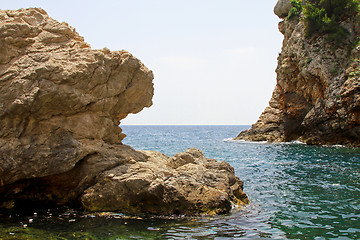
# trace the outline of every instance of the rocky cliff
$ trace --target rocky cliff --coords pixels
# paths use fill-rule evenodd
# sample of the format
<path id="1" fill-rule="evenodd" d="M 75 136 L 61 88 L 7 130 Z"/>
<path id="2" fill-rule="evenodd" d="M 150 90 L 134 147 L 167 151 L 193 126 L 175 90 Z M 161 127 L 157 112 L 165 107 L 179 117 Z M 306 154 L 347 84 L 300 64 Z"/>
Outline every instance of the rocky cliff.
<path id="1" fill-rule="evenodd" d="M 279 24 L 279 30 L 284 35 L 283 46 L 278 58 L 277 75 L 277 83 L 268 107 L 264 110 L 259 119 L 250 129 L 240 133 L 236 139 L 241 139 L 253 141 L 264 141 L 275 142 L 299 140 L 309 144 L 342 144 L 356 146 L 360 146 L 360 83 L 359 78 L 360 60 L 360 48 L 354 45 L 360 30 L 358 21 L 356 16 L 343 17 L 339 24 L 349 33 L 341 40 L 341 44 L 330 41 L 328 34 L 313 34 L 310 38 L 306 32 L 304 17 L 302 13 L 299 17 L 288 17 L 292 7 L 290 0 L 279 0 L 274 10 L 277 15 L 283 19 Z"/>
<path id="2" fill-rule="evenodd" d="M 60 204 L 75 204 L 92 211 L 119 211 L 129 213 L 153 213 L 158 214 L 215 212 L 228 212 L 232 205 L 247 202 L 246 196 L 242 191 L 242 182 L 235 176 L 232 168 L 227 163 L 206 159 L 199 150 L 191 149 L 186 152 L 170 158 L 159 153 L 136 151 L 130 147 L 122 144 L 121 140 L 125 137 L 118 125 L 129 113 L 136 113 L 152 105 L 153 89 L 153 73 L 149 70 L 137 59 L 126 51 L 93 50 L 75 30 L 66 23 L 60 23 L 49 17 L 43 9 L 32 8 L 15 11 L 9 10 L 0 10 L 0 208 L 12 208 L 22 204 L 37 203 Z"/>

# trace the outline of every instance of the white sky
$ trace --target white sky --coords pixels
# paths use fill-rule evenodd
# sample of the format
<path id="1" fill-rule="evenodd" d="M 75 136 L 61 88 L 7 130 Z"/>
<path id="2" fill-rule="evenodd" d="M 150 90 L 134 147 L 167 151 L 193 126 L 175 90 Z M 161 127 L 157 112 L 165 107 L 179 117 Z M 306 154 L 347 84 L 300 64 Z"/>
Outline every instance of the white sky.
<path id="1" fill-rule="evenodd" d="M 154 81 L 155 93 L 152 107 L 134 115 L 130 115 L 120 123 L 125 124 L 142 124 L 146 125 L 159 124 L 179 124 L 204 125 L 208 124 L 237 125 L 254 123 L 268 104 L 276 82 L 275 71 L 283 37 L 277 27 L 279 18 L 272 12 L 277 0 L 259 0 L 255 1 L 243 0 L 101 0 L 1 0 L 0 9 L 15 9 L 31 7 L 43 7 L 51 17 L 61 22 L 65 21 L 75 28 L 95 50 L 107 47 L 111 50 L 127 50 L 137 57 L 150 69 L 154 72 Z"/>

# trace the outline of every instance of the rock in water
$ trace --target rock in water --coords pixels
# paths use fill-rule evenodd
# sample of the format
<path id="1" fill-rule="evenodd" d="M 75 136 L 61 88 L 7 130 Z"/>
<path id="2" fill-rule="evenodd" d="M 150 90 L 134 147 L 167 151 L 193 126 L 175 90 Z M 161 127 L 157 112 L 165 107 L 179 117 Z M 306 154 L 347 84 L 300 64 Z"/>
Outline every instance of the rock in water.
<path id="1" fill-rule="evenodd" d="M 153 89 L 153 74 L 137 59 L 126 51 L 93 50 L 75 30 L 66 23 L 60 23 L 50 18 L 44 10 L 36 8 L 0 11 L 0 188 L 0 208 L 11 208 L 23 202 L 39 202 L 55 204 L 82 204 L 86 210 L 96 210 L 119 211 L 130 213 L 154 213 L 158 214 L 215 212 L 228 212 L 232 203 L 248 202 L 246 196 L 242 191 L 242 183 L 234 174 L 233 170 L 228 164 L 206 159 L 197 149 L 169 158 L 159 153 L 141 152 L 122 144 L 121 140 L 125 137 L 118 125 L 129 113 L 136 113 L 152 105 Z"/>
<path id="2" fill-rule="evenodd" d="M 148 151 L 141 152 L 146 156 L 146 161 L 132 161 L 104 172 L 101 176 L 96 184 L 86 190 L 81 199 L 84 206 L 92 211 L 112 211 L 118 209 L 123 209 L 128 213 L 141 213 L 145 212 L 155 214 L 187 214 L 200 213 L 213 214 L 226 213 L 230 211 L 234 203 L 240 205 L 248 203 L 248 199 L 242 190 L 243 183 L 235 176 L 233 168 L 227 162 L 218 162 L 213 159 L 206 159 L 200 150 L 194 149 L 188 149 L 186 152 L 177 154 L 170 158 L 158 152 Z"/>
<path id="3" fill-rule="evenodd" d="M 250 129 L 240 133 L 236 139 L 242 139 L 252 141 L 266 141 L 275 142 L 299 140 L 309 144 L 340 144 L 356 146 L 360 146 L 360 107 L 359 68 L 360 49 L 352 44 L 359 35 L 359 24 L 356 17 L 343 18 L 340 24 L 349 33 L 342 41 L 342 45 L 331 42 L 328 35 L 315 34 L 311 37 L 307 37 L 305 23 L 300 17 L 287 18 L 279 23 L 279 31 L 284 34 L 284 39 L 281 53 L 278 58 L 277 75 L 277 83 L 268 107 L 264 110 L 259 119 Z M 277 9 L 275 12 L 281 17 L 286 18 L 287 14 L 280 14 Z M 282 6 L 286 1 L 279 0 L 277 5 Z"/>

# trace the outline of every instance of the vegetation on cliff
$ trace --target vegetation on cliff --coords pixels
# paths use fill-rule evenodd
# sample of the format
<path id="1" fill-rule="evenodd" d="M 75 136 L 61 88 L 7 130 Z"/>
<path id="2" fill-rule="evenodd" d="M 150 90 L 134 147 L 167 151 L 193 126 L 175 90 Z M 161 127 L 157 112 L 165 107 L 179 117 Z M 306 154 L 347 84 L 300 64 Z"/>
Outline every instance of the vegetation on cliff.
<path id="1" fill-rule="evenodd" d="M 313 36 L 315 34 L 328 34 L 328 41 L 333 41 L 337 44 L 343 43 L 344 40 L 349 34 L 348 30 L 340 24 L 342 20 L 351 17 L 356 16 L 359 12 L 359 0 L 291 0 L 292 7 L 288 15 L 288 19 L 296 18 L 301 19 L 305 22 L 306 30 L 306 36 L 309 37 Z"/>

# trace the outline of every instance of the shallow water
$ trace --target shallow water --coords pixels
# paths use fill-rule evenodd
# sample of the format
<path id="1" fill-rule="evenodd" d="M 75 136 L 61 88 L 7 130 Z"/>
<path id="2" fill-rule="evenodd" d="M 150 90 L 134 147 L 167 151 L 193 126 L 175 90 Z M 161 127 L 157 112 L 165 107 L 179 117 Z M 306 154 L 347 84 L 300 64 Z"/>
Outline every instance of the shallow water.
<path id="1" fill-rule="evenodd" d="M 139 150 L 153 150 L 160 151 L 170 156 L 178 152 L 185 151 L 189 146 L 201 149 L 206 157 L 229 162 L 234 168 L 237 174 L 245 183 L 244 189 L 252 203 L 243 209 L 234 209 L 231 214 L 220 216 L 189 218 L 131 218 L 120 215 L 83 215 L 70 209 L 44 210 L 35 214 L 31 212 L 16 216 L 3 215 L 0 222 L 0 238 L 5 239 L 360 239 L 360 149 L 347 148 L 338 146 L 329 147 L 309 146 L 298 143 L 282 144 L 253 143 L 229 140 L 248 126 L 123 126 L 123 132 L 129 136 L 123 142 Z"/>

